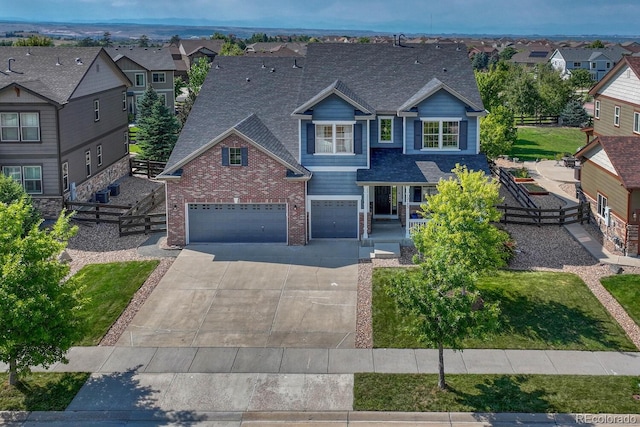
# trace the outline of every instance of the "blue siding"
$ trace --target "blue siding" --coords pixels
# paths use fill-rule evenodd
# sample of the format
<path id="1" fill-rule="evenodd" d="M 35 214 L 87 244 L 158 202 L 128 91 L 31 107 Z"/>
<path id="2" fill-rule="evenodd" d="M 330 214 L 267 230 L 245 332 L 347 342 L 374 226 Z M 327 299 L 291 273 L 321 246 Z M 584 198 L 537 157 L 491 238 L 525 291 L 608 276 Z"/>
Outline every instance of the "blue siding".
<path id="1" fill-rule="evenodd" d="M 378 134 L 379 126 L 379 119 L 373 120 L 370 123 L 370 129 L 371 135 L 370 139 L 372 148 L 401 148 L 403 139 L 402 128 L 402 118 L 398 117 L 394 117 L 393 130 L 394 133 L 393 138 L 393 143 L 391 144 L 387 143 L 381 144 L 378 142 L 379 138 Z"/>
<path id="2" fill-rule="evenodd" d="M 333 195 L 337 196 L 347 195 L 362 196 L 362 187 L 356 186 L 356 172 L 314 172 L 312 177 L 308 184 L 308 195 Z"/>
<path id="3" fill-rule="evenodd" d="M 461 151 L 457 150 L 453 151 L 433 151 L 434 153 L 475 154 L 477 145 L 477 135 L 478 117 L 466 117 L 466 105 L 443 89 L 436 93 L 418 105 L 419 118 L 408 118 L 406 124 L 406 153 L 409 154 L 425 153 L 425 151 L 414 150 L 414 120 L 420 120 L 420 117 L 456 117 L 468 120 L 467 143 L 467 149 Z"/>
<path id="4" fill-rule="evenodd" d="M 354 120 L 355 114 L 354 107 L 336 95 L 331 95 L 313 107 L 313 120 L 330 120 L 334 121 L 343 120 Z"/>

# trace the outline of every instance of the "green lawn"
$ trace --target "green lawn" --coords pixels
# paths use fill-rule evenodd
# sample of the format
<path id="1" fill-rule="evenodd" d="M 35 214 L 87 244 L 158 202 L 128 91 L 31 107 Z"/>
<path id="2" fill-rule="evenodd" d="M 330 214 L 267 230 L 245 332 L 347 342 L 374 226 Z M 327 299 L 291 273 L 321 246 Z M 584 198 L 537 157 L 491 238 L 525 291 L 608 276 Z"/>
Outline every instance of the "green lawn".
<path id="1" fill-rule="evenodd" d="M 577 128 L 561 127 L 518 127 L 518 139 L 512 148 L 509 156 L 518 158 L 522 161 L 534 161 L 537 159 L 555 159 L 556 154 L 565 152 L 574 154 L 578 148 L 586 144 L 586 138 L 584 133 Z"/>
<path id="2" fill-rule="evenodd" d="M 8 386 L 8 374 L 2 373 L 0 377 L 0 411 L 64 411 L 88 378 L 90 373 L 33 373 L 20 379 L 19 383 L 14 387 Z"/>
<path id="3" fill-rule="evenodd" d="M 636 324 L 640 325 L 640 275 L 625 274 L 606 277 L 601 279 L 602 284 L 622 306 Z"/>
<path id="4" fill-rule="evenodd" d="M 141 149 L 140 149 L 139 145 L 135 144 L 131 144 L 130 143 L 129 148 L 130 153 L 140 154 L 141 153 Z"/>
<path id="5" fill-rule="evenodd" d="M 136 261 L 87 265 L 74 275 L 72 280 L 80 280 L 85 287 L 84 295 L 91 299 L 83 308 L 81 314 L 86 329 L 83 338 L 75 345 L 84 346 L 97 345 L 109 328 L 126 307 L 134 294 L 158 265 L 159 261 L 155 260 L 148 261 Z"/>
<path id="6" fill-rule="evenodd" d="M 598 351 L 603 350 L 637 350 L 619 325 L 607 312 L 578 276 L 569 273 L 500 271 L 479 281 L 478 287 L 485 301 L 499 301 L 501 310 L 500 329 L 487 341 L 468 339 L 463 342 L 463 348 L 547 349 L 580 350 Z M 373 334 L 374 348 L 424 348 L 429 346 L 419 342 L 415 336 L 403 329 L 402 318 L 397 312 L 395 302 L 384 293 L 384 284 L 399 270 L 390 268 L 378 268 L 373 271 Z"/>
<path id="7" fill-rule="evenodd" d="M 445 375 L 450 389 L 445 392 L 437 390 L 437 374 L 388 374 L 360 373 L 354 376 L 354 411 L 399 411 L 420 412 L 424 411 L 481 412 L 560 413 L 603 413 L 636 414 L 640 412 L 640 402 L 632 397 L 640 393 L 640 378 L 629 376 L 506 375 Z"/>

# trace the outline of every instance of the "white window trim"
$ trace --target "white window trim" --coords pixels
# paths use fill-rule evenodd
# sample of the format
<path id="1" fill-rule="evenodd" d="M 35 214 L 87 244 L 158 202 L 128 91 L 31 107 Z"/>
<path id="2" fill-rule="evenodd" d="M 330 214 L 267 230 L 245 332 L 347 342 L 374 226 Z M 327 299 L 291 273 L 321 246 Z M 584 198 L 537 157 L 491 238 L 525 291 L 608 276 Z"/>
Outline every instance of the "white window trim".
<path id="1" fill-rule="evenodd" d="M 87 177 L 89 177 L 92 175 L 91 164 L 91 151 L 89 150 L 88 149 L 85 153 L 85 162 Z"/>
<path id="2" fill-rule="evenodd" d="M 124 131 L 124 138 L 125 154 L 128 154 L 129 152 L 129 131 L 127 130 L 128 131 Z"/>
<path id="3" fill-rule="evenodd" d="M 153 72 L 152 75 L 152 83 L 166 83 L 166 73 L 164 72 Z M 162 80 L 158 79 L 158 81 L 155 81 L 155 79 L 156 75 L 159 79 L 160 76 L 162 76 Z"/>
<path id="4" fill-rule="evenodd" d="M 614 126 L 619 127 L 620 125 L 620 116 L 621 110 L 620 106 L 614 106 Z"/>
<path id="5" fill-rule="evenodd" d="M 69 166 L 68 161 L 62 163 L 61 172 L 62 170 L 62 177 L 63 191 L 68 191 L 69 189 Z"/>
<path id="6" fill-rule="evenodd" d="M 598 100 L 596 100 L 594 104 L 594 116 L 596 119 L 600 119 L 600 101 Z"/>
<path id="7" fill-rule="evenodd" d="M 392 144 L 394 141 L 394 116 L 381 116 L 379 117 L 378 118 L 378 142 L 381 144 Z M 391 139 L 389 140 L 383 140 L 381 139 L 382 135 L 382 120 L 390 120 L 391 122 Z"/>
<path id="8" fill-rule="evenodd" d="M 102 166 L 103 160 L 102 145 L 100 144 L 101 145 L 97 145 L 96 149 L 97 165 L 98 166 Z"/>
<path id="9" fill-rule="evenodd" d="M 242 166 L 242 148 L 236 147 L 229 147 L 228 154 L 229 158 L 228 159 L 229 166 Z M 235 153 L 238 154 L 238 152 L 240 156 L 239 158 L 239 162 L 237 163 L 232 162 L 232 150 L 239 150 Z"/>
<path id="10" fill-rule="evenodd" d="M 94 109 L 94 122 L 98 122 L 100 119 L 100 103 L 97 99 L 93 101 Z"/>
<path id="11" fill-rule="evenodd" d="M 634 112 L 634 116 L 633 131 L 635 133 L 639 133 L 640 135 L 640 112 Z"/>
<path id="12" fill-rule="evenodd" d="M 1 114 L 6 114 L 17 115 L 17 126 L 1 126 L 0 122 L 0 142 L 25 142 L 30 143 L 36 142 L 41 142 L 41 134 L 40 119 L 39 112 L 31 111 L 25 111 L 21 112 L 17 111 L 8 111 L 0 113 Z M 1 130 L 6 127 L 7 128 L 17 128 L 17 132 L 18 134 L 17 139 L 3 139 Z M 27 126 L 23 125 L 23 114 L 36 114 L 37 124 L 36 126 Z M 37 135 L 36 139 L 24 139 L 24 135 L 23 128 L 32 128 L 37 127 Z"/>
<path id="13" fill-rule="evenodd" d="M 422 144 L 423 146 L 420 151 L 460 151 L 460 122 L 462 122 L 462 118 L 458 117 L 421 117 L 420 120 L 422 123 Z M 424 147 L 424 122 L 439 122 L 438 148 Z M 458 122 L 458 135 L 456 147 L 443 147 L 443 122 Z"/>
<path id="14" fill-rule="evenodd" d="M 137 87 L 145 87 L 145 82 L 146 78 L 145 77 L 145 73 L 135 73 L 134 76 L 134 86 Z M 142 76 L 142 84 L 138 84 L 138 76 Z"/>
<path id="15" fill-rule="evenodd" d="M 610 205 L 608 205 L 608 198 L 604 195 L 598 192 L 597 195 L 597 212 L 600 217 L 604 218 L 604 216 L 605 208 Z"/>
<path id="16" fill-rule="evenodd" d="M 315 121 L 311 122 L 316 126 L 316 143 L 318 138 L 317 131 L 317 125 L 333 125 L 332 133 L 333 153 L 319 153 L 314 150 L 314 155 L 323 156 L 355 156 L 355 128 L 356 120 L 352 121 Z M 336 152 L 336 126 L 341 126 L 343 125 L 352 125 L 352 152 Z"/>
<path id="17" fill-rule="evenodd" d="M 125 111 L 127 110 L 127 95 L 126 91 L 123 91 L 122 94 L 122 102 L 123 106 L 122 110 Z"/>
<path id="18" fill-rule="evenodd" d="M 22 167 L 22 173 L 23 187 L 28 194 L 43 194 L 43 185 L 42 170 L 42 166 L 38 165 L 26 165 Z M 40 183 L 40 191 L 36 192 L 31 192 L 27 191 L 26 186 L 26 181 L 39 181 Z M 37 180 L 31 179 L 27 179 L 26 176 L 25 169 L 28 168 L 35 168 L 39 170 L 39 179 Z"/>
<path id="19" fill-rule="evenodd" d="M 166 108 L 167 104 L 167 97 L 166 93 L 157 93 L 159 99 L 162 99 L 163 103 L 163 104 Z"/>

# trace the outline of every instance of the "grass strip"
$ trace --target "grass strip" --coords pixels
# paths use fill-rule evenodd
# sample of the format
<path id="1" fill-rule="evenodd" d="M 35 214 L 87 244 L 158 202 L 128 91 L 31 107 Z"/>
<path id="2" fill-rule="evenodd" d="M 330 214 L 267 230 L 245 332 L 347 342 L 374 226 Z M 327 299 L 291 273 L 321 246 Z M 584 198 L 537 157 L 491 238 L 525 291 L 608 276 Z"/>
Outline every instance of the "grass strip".
<path id="1" fill-rule="evenodd" d="M 71 402 L 90 375 L 89 373 L 32 373 L 21 378 L 16 386 L 8 386 L 8 374 L 4 373 L 0 375 L 0 411 L 64 411 Z"/>

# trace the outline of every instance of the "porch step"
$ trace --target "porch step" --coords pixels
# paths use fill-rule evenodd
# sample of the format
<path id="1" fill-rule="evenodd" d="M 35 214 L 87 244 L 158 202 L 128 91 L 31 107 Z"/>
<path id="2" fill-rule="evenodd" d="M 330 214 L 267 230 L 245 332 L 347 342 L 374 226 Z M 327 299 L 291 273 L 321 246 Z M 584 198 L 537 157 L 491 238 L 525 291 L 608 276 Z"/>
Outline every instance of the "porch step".
<path id="1" fill-rule="evenodd" d="M 384 259 L 396 259 L 400 257 L 400 243 L 374 243 L 374 250 L 371 254 L 371 258 Z"/>

